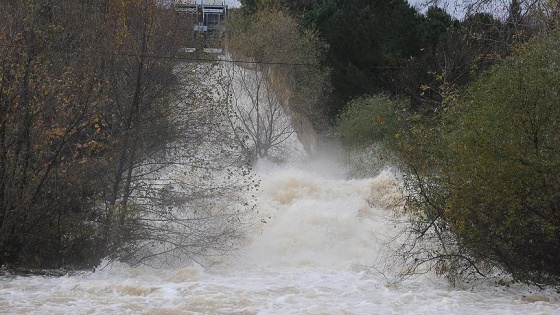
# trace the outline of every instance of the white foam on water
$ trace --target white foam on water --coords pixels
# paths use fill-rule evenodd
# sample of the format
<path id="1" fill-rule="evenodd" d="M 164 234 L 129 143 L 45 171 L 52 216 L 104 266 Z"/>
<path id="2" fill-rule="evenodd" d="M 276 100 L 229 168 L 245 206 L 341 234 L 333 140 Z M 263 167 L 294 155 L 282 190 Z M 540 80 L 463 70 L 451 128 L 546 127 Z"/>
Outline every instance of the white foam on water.
<path id="1" fill-rule="evenodd" d="M 0 277 L 0 314 L 7 314 L 480 314 L 560 314 L 560 297 L 553 289 L 541 290 L 523 285 L 500 286 L 490 281 L 482 282 L 471 288 L 452 288 L 444 280 L 429 274 L 408 279 L 400 283 L 391 283 L 391 270 L 384 270 L 383 274 L 365 268 L 383 258 L 384 242 L 399 230 L 398 222 L 398 181 L 389 170 L 374 178 L 355 180 L 345 180 L 335 167 L 317 167 L 307 164 L 297 166 L 273 167 L 264 163 L 257 168 L 262 180 L 261 190 L 258 195 L 259 204 L 255 218 L 256 223 L 249 232 L 244 250 L 236 255 L 209 269 L 192 266 L 169 270 L 141 267 L 135 268 L 114 264 L 93 273 L 58 278 L 46 277 Z"/>
<path id="2" fill-rule="evenodd" d="M 346 269 L 355 264 L 367 265 L 378 258 L 379 245 L 374 239 L 396 234 L 386 220 L 394 215 L 393 209 L 388 209 L 387 205 L 394 205 L 393 201 L 399 199 L 399 188 L 396 180 L 390 173 L 386 172 L 373 179 L 353 180 L 344 180 L 335 172 L 328 173 L 333 169 L 325 169 L 321 174 L 290 166 L 278 169 L 261 169 L 262 182 L 257 215 L 262 220 L 254 228 L 250 244 L 245 249 L 243 264 L 285 267 L 313 266 L 332 267 Z"/>

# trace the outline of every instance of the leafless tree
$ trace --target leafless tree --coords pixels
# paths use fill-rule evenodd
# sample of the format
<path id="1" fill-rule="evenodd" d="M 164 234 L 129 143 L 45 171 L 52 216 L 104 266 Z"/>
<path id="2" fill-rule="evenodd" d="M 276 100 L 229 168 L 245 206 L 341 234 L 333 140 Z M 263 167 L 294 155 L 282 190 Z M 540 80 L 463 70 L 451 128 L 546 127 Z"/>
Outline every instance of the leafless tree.
<path id="1" fill-rule="evenodd" d="M 229 122 L 236 139 L 251 160 L 259 158 L 282 158 L 283 154 L 289 147 L 288 141 L 294 133 L 290 120 L 276 91 L 268 79 L 267 74 L 250 64 L 244 64 L 238 65 L 229 63 L 224 66 L 224 75 L 227 79 L 227 94 L 229 98 Z"/>
<path id="2" fill-rule="evenodd" d="M 218 101 L 212 96 L 217 87 L 211 84 L 200 85 L 206 70 L 193 63 L 178 64 L 175 58 L 180 47 L 174 12 L 152 0 L 124 1 L 46 1 L 9 1 L 0 5 L 0 249 L 0 264 L 40 267 L 92 267 L 106 256 L 134 263 L 148 263 L 165 253 L 191 258 L 228 251 L 240 230 L 240 212 L 250 208 L 239 192 L 252 185 L 246 165 L 234 152 L 235 147 L 225 131 L 226 123 Z"/>
<path id="3" fill-rule="evenodd" d="M 535 10 L 552 13 L 553 11 L 558 9 L 558 5 L 550 1 L 540 0 L 468 0 L 464 1 L 454 0 L 425 0 L 421 2 L 422 7 L 436 6 L 441 7 L 451 12 L 462 13 L 461 15 L 468 16 L 478 13 L 489 13 L 499 18 L 506 20 L 513 6 L 518 8 L 522 17 Z"/>
<path id="4" fill-rule="evenodd" d="M 307 153 L 311 154 L 316 150 L 317 142 L 317 131 L 324 127 L 324 118 L 321 101 L 328 89 L 328 78 L 325 70 L 319 66 L 319 56 L 325 47 L 314 32 L 301 30 L 293 17 L 273 6 L 269 7 L 263 6 L 254 16 L 234 15 L 228 23 L 227 32 L 227 47 L 233 59 L 248 61 L 240 67 L 260 73 L 259 74 L 249 71 L 244 74 L 238 71 L 247 83 L 243 83 L 245 92 L 251 87 L 259 90 L 257 94 L 255 90 L 249 94 L 253 95 L 252 103 L 262 105 L 262 100 L 266 99 L 272 105 L 268 110 L 274 111 L 274 120 L 279 121 L 280 106 L 291 121 L 292 126 Z M 273 132 L 278 136 L 262 134 L 263 139 L 270 138 L 264 142 L 275 143 L 287 138 L 288 129 L 284 127 L 284 123 L 279 123 Z M 264 153 L 268 150 L 265 146 L 258 149 Z M 260 128 L 265 119 L 254 125 Z M 259 98 L 254 97 L 258 94 Z"/>

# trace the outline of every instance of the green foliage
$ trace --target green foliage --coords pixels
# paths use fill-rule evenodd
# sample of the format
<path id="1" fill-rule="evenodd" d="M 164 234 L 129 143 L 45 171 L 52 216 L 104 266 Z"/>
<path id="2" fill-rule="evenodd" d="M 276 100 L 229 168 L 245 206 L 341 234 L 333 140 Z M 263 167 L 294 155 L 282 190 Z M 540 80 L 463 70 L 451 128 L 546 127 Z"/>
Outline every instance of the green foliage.
<path id="1" fill-rule="evenodd" d="M 256 11 L 258 6 L 259 2 L 258 0 L 240 0 L 240 2 L 242 6 L 242 10 L 248 13 L 252 13 Z"/>
<path id="2" fill-rule="evenodd" d="M 453 188 L 448 204 L 450 222 L 467 247 L 495 260 L 519 278 L 537 279 L 541 276 L 560 276 L 560 213 L 560 117 L 558 98 L 560 91 L 560 54 L 557 37 L 553 36 L 529 43 L 520 49 L 513 58 L 495 68 L 469 88 L 467 97 L 449 112 L 450 130 L 446 136 L 450 154 L 457 157 L 446 171 L 453 176 L 450 182 Z"/>
<path id="3" fill-rule="evenodd" d="M 470 15 L 463 21 L 458 20 L 439 7 L 430 7 L 424 15 L 415 10 L 405 1 L 376 1 L 354 0 L 349 1 L 323 0 L 314 5 L 311 10 L 306 13 L 302 23 L 307 28 L 316 29 L 321 38 L 327 43 L 329 48 L 323 59 L 323 64 L 331 69 L 331 79 L 333 90 L 326 105 L 331 118 L 335 117 L 341 112 L 348 101 L 366 94 L 387 93 L 393 95 L 404 95 L 411 99 L 413 111 L 439 111 L 446 93 L 464 85 L 482 71 L 487 69 L 508 53 L 511 44 L 510 31 L 505 29 L 505 24 L 487 13 L 477 13 Z"/>
<path id="4" fill-rule="evenodd" d="M 508 39 L 504 24 L 490 14 L 484 13 L 471 14 L 462 21 L 456 20 L 443 10 L 436 7 L 430 7 L 421 21 L 421 30 L 422 52 L 417 56 L 409 60 L 404 68 L 397 74 L 393 76 L 394 88 L 400 95 L 407 95 L 412 101 L 411 108 L 414 112 L 438 116 L 451 94 L 455 94 L 460 89 L 509 53 L 511 44 Z"/>
<path id="5" fill-rule="evenodd" d="M 436 45 L 440 39 L 441 36 L 445 34 L 453 27 L 459 22 L 454 20 L 451 15 L 441 8 L 431 6 L 427 11 L 424 18 L 422 27 L 425 29 L 424 34 L 424 40 L 426 44 L 432 45 Z"/>
<path id="6" fill-rule="evenodd" d="M 365 146 L 382 143 L 387 146 L 392 146 L 398 131 L 403 120 L 398 115 L 398 110 L 404 107 L 404 102 L 400 100 L 395 100 L 384 94 L 377 94 L 379 95 L 369 96 L 358 98 L 349 102 L 344 111 L 338 118 L 336 124 L 335 132 L 344 145 L 351 147 Z"/>
<path id="7" fill-rule="evenodd" d="M 399 132 L 405 125 L 406 120 L 402 116 L 402 111 L 406 106 L 406 102 L 400 99 L 395 99 L 383 94 L 379 94 L 355 99 L 348 103 L 343 113 L 338 116 L 333 132 L 346 151 L 345 161 L 349 175 L 357 177 L 374 175 L 390 164 L 394 165 L 396 148 Z"/>
<path id="8" fill-rule="evenodd" d="M 393 68 L 397 67 L 412 56 L 416 56 L 420 52 L 419 29 L 420 16 L 405 0 L 393 1 L 375 1 L 355 0 L 347 1 L 325 0 L 305 16 L 304 24 L 308 27 L 316 29 L 321 37 L 329 45 L 329 49 L 324 59 L 324 64 L 332 69 L 331 73 L 333 89 L 332 100 L 328 103 L 330 114 L 334 117 L 341 111 L 343 107 L 350 99 L 366 94 L 371 94 L 389 90 L 391 86 L 390 74 Z"/>
<path id="9" fill-rule="evenodd" d="M 453 257 L 461 256 L 472 266 L 488 263 L 499 266 L 518 279 L 536 282 L 557 282 L 560 278 L 560 153 L 560 108 L 557 103 L 560 92 L 560 53 L 557 35 L 533 40 L 517 49 L 513 56 L 491 70 L 470 86 L 460 101 L 452 103 L 445 111 L 438 126 L 432 128 L 431 150 L 433 163 L 428 172 L 414 172 L 416 200 L 420 202 L 420 215 L 424 217 L 418 235 L 425 236 L 428 229 L 437 230 L 440 236 L 446 231 L 451 233 L 453 240 L 448 239 L 443 243 L 456 243 L 452 253 L 449 246 L 444 254 Z M 427 167 L 417 165 L 416 170 Z"/>
<path id="10" fill-rule="evenodd" d="M 240 2 L 242 6 L 241 9 L 244 14 L 253 14 L 259 10 L 263 10 L 276 9 L 285 10 L 290 13 L 290 15 L 299 19 L 303 17 L 307 11 L 314 9 L 318 4 L 318 0 L 241 0 Z"/>

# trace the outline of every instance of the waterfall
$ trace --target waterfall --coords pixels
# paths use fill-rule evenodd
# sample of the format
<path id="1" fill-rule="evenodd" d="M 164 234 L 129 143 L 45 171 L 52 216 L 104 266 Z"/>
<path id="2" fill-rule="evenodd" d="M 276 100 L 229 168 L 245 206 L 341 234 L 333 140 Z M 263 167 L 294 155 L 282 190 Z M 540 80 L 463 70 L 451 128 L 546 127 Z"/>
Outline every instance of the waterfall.
<path id="1" fill-rule="evenodd" d="M 348 179 L 337 159 L 316 157 L 312 162 L 298 157 L 288 163 L 276 164 L 266 160 L 259 161 L 253 169 L 260 181 L 258 191 L 247 191 L 247 198 L 257 200 L 256 208 L 243 218 L 251 223 L 245 232 L 241 250 L 207 268 L 194 264 L 157 269 L 142 266 L 133 268 L 116 262 L 94 272 L 62 277 L 46 277 L 0 276 L 0 314 L 265 314 L 548 314 L 560 314 L 560 296 L 553 288 L 541 289 L 517 283 L 500 284 L 489 280 L 454 289 L 443 279 L 429 273 L 401 280 L 401 271 L 394 263 L 390 250 L 398 245 L 399 235 L 406 223 L 402 213 L 402 191 L 398 176 L 389 169 L 371 178 Z"/>
<path id="2" fill-rule="evenodd" d="M 373 178 L 347 180 L 333 163 L 296 163 L 277 167 L 263 161 L 255 169 L 263 181 L 257 195 L 259 202 L 254 215 L 255 223 L 247 233 L 244 249 L 208 269 L 195 265 L 170 269 L 136 268 L 115 264 L 93 273 L 63 277 L 0 277 L 0 313 L 24 314 L 318 314 L 559 314 L 560 300 L 558 293 L 551 289 L 542 290 L 515 283 L 505 286 L 489 281 L 463 288 L 453 288 L 443 280 L 430 274 L 414 277 L 402 282 L 392 282 L 393 274 L 399 270 L 381 269 L 386 258 L 385 245 L 399 228 L 398 199 L 400 192 L 398 179 L 388 170 Z"/>

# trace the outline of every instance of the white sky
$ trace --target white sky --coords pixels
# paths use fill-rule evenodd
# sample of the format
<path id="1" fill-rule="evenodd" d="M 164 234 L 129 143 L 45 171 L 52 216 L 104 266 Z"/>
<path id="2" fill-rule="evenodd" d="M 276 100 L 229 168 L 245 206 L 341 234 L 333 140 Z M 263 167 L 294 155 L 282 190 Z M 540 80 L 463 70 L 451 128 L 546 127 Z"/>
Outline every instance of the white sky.
<path id="1" fill-rule="evenodd" d="M 464 17 L 464 10 L 463 1 L 457 0 L 438 0 L 438 6 L 446 10 L 450 14 L 460 18 Z M 425 4 L 427 0 L 407 0 L 411 5 L 423 10 L 426 8 Z"/>
<path id="2" fill-rule="evenodd" d="M 240 2 L 237 0 L 225 0 L 226 5 L 230 6 L 231 7 L 238 7 L 240 6 Z"/>

